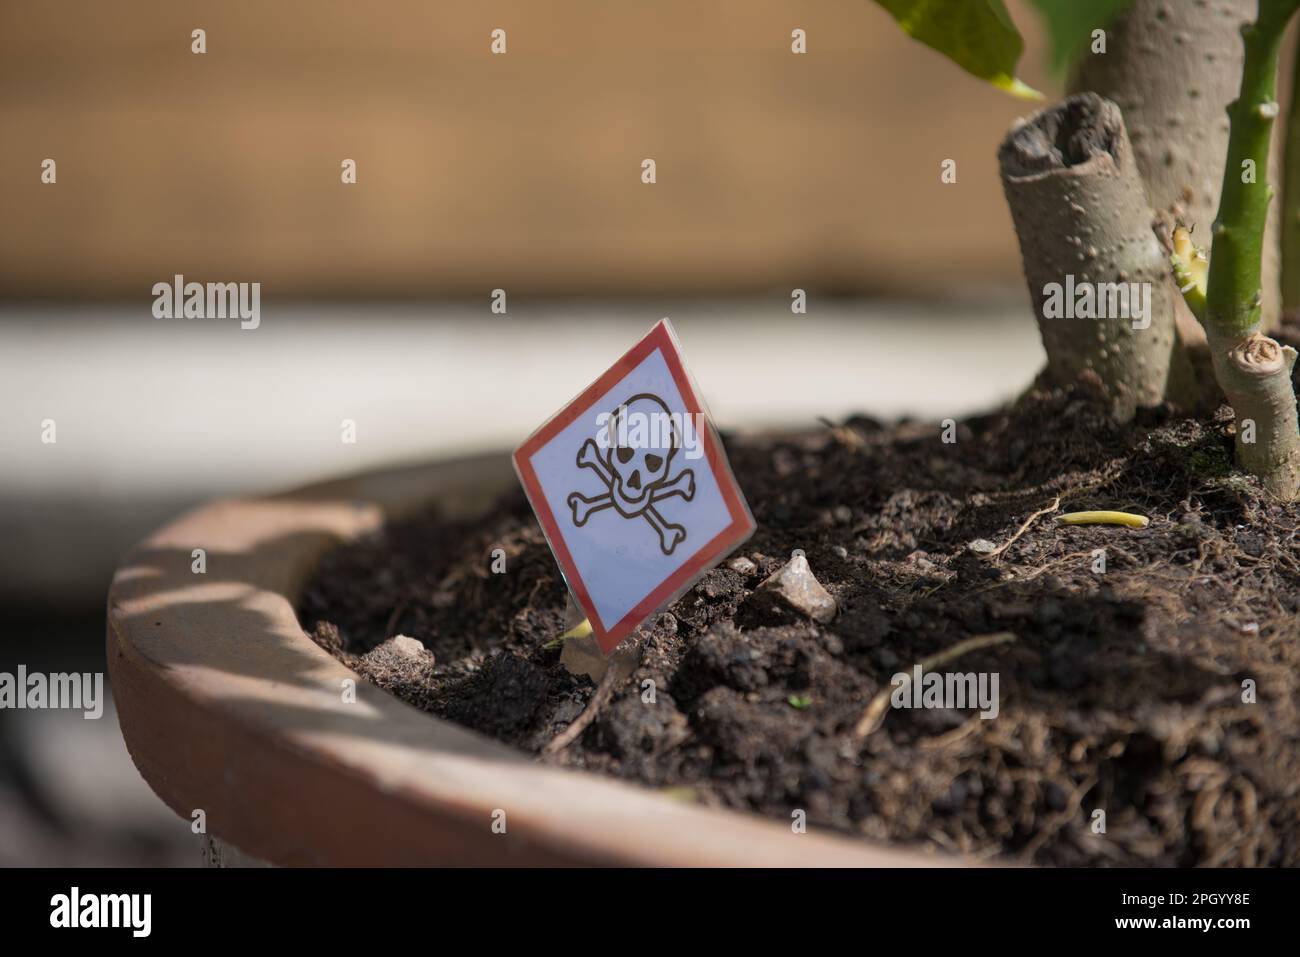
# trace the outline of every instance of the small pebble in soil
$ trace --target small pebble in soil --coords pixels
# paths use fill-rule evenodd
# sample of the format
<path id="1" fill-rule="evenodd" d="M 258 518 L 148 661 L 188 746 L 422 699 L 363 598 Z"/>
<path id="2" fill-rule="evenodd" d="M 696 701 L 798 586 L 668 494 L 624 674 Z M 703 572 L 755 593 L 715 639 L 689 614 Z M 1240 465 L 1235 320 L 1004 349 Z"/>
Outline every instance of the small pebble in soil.
<path id="1" fill-rule="evenodd" d="M 420 659 L 426 658 L 432 662 L 434 655 L 417 639 L 404 635 L 397 635 L 379 647 L 387 647 L 394 652 L 405 656 Z"/>
<path id="2" fill-rule="evenodd" d="M 972 553 L 983 555 L 991 554 L 995 551 L 997 546 L 992 542 L 987 539 L 981 538 L 977 538 L 969 543 L 967 547 Z"/>
<path id="3" fill-rule="evenodd" d="M 923 550 L 915 550 L 906 557 L 906 561 L 913 566 L 923 572 L 932 572 L 937 570 L 938 566 L 928 558 L 928 553 Z"/>
<path id="4" fill-rule="evenodd" d="M 362 656 L 362 662 L 370 668 L 377 671 L 392 670 L 402 671 L 413 667 L 432 667 L 435 662 L 434 655 L 419 640 L 403 635 L 398 635 L 383 642 Z"/>
<path id="5" fill-rule="evenodd" d="M 728 562 L 728 567 L 737 572 L 747 577 L 756 574 L 758 569 L 755 563 L 745 556 L 739 556 Z"/>
<path id="6" fill-rule="evenodd" d="M 814 576 L 804 555 L 798 553 L 760 585 L 758 591 L 768 596 L 774 597 L 795 610 L 815 621 L 826 623 L 835 617 L 837 606 L 833 598 Z"/>
<path id="7" fill-rule="evenodd" d="M 381 643 L 357 659 L 355 667 L 362 676 L 381 687 L 398 694 L 405 690 L 420 695 L 420 688 L 432 679 L 436 657 L 419 640 L 400 634 Z"/>

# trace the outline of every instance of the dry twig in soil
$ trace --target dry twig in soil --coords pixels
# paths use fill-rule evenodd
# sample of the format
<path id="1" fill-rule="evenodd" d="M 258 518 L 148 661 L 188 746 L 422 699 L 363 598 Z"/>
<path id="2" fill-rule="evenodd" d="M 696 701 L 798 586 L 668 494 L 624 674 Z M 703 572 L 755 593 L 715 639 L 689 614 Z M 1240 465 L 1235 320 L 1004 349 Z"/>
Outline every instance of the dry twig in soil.
<path id="1" fill-rule="evenodd" d="M 1059 494 L 1050 505 L 1033 513 L 1007 541 L 987 554 L 985 558 L 991 561 L 999 557 L 1006 549 L 1023 535 L 1037 519 L 1046 514 L 1056 511 L 1060 507 L 1061 497 Z"/>
<path id="2" fill-rule="evenodd" d="M 1015 641 L 1017 636 L 1009 631 L 976 636 L 961 641 L 942 651 L 921 660 L 918 664 L 922 672 L 928 671 L 947 663 L 971 651 Z M 861 740 L 878 729 L 883 723 L 895 686 L 891 683 L 876 694 L 854 727 L 854 737 Z M 906 684 L 910 686 L 912 670 L 905 673 Z"/>

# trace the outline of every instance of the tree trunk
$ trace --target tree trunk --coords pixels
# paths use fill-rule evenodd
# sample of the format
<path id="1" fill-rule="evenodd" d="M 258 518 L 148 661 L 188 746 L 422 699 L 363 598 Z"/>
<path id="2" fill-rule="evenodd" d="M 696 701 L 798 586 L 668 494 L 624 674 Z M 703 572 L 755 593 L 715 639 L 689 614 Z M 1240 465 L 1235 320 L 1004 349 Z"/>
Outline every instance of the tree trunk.
<path id="1" fill-rule="evenodd" d="M 1133 0 L 1127 10 L 1106 27 L 1106 53 L 1083 53 L 1068 84 L 1071 92 L 1091 91 L 1120 106 L 1151 207 L 1158 217 L 1155 226 L 1165 244 L 1177 219 L 1195 228 L 1194 240 L 1208 248 L 1219 203 L 1229 132 L 1227 108 L 1239 93 L 1243 58 L 1241 26 L 1255 21 L 1258 0 Z M 1262 280 L 1262 326 L 1265 331 L 1277 328 L 1280 311 L 1280 225 L 1274 208 L 1266 224 Z M 1179 303 L 1179 330 L 1189 344 L 1204 344 L 1204 332 Z M 1276 143 L 1270 154 L 1269 178 L 1275 181 L 1280 149 Z"/>
<path id="2" fill-rule="evenodd" d="M 1113 415 L 1122 422 L 1132 418 L 1137 406 L 1161 403 L 1170 388 L 1171 376 L 1186 376 L 1184 353 L 1176 347 L 1173 307 L 1180 297 L 1173 284 L 1169 261 L 1151 229 L 1151 213 L 1118 106 L 1095 95 L 1082 93 L 1037 114 L 1008 133 L 999 150 L 1002 181 L 1021 248 L 1024 271 L 1048 361 L 1045 378 L 1056 385 L 1090 380 L 1103 386 Z M 1134 292 L 1125 311 L 1105 291 L 1120 288 Z M 1093 289 L 1093 315 L 1072 291 Z M 1131 317 L 1145 299 L 1147 324 Z"/>

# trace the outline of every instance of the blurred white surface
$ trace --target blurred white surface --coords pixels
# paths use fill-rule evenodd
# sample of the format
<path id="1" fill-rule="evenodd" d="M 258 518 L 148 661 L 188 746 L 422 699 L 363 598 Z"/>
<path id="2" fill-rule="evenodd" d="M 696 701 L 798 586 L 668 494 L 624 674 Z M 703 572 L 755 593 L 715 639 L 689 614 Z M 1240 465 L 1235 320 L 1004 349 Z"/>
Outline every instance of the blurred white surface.
<path id="1" fill-rule="evenodd" d="M 147 298 L 138 306 L 0 308 L 0 585 L 5 591 L 53 595 L 62 583 L 103 581 L 123 548 L 173 511 L 211 495 L 273 490 L 383 464 L 513 447 L 608 366 L 665 314 L 671 318 L 714 417 L 723 429 L 776 427 L 815 428 L 819 415 L 835 419 L 859 410 L 883 419 L 959 417 L 1008 400 L 1028 383 L 1043 359 L 1028 303 L 1001 297 L 976 306 L 809 300 L 808 315 L 791 315 L 787 298 L 770 299 L 664 303 L 510 305 L 507 316 L 495 316 L 482 304 L 279 306 L 264 295 L 260 329 L 243 331 L 236 320 L 154 319 Z M 42 444 L 42 421 L 55 420 L 57 443 Z M 356 444 L 341 441 L 342 420 L 356 421 Z"/>

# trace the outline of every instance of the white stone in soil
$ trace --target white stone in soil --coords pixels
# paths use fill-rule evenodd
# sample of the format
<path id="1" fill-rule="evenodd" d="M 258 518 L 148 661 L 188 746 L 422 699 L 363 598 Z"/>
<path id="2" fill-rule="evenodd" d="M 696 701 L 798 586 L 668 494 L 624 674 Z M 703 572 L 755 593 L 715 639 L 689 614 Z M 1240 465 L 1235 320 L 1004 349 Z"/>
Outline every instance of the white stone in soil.
<path id="1" fill-rule="evenodd" d="M 804 555 L 796 555 L 760 585 L 759 590 L 771 593 L 795 610 L 820 623 L 828 622 L 836 615 L 837 607 L 833 598 L 814 576 Z"/>

